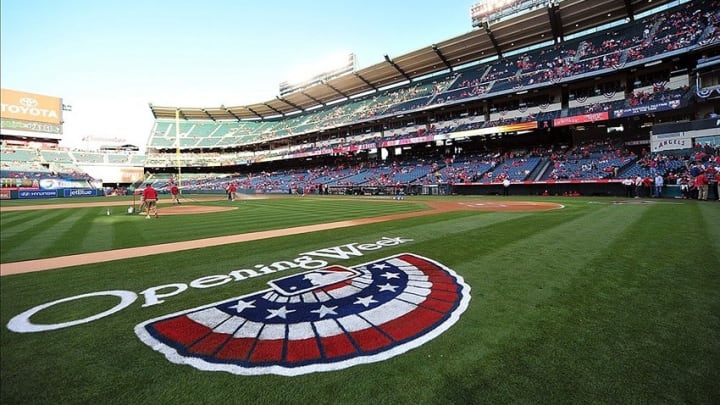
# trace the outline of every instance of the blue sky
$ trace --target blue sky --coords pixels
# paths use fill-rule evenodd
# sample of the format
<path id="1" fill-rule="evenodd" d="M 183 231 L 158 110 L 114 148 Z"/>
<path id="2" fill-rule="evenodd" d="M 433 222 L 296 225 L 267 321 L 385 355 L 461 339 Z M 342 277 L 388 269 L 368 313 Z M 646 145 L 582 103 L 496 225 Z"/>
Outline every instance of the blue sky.
<path id="1" fill-rule="evenodd" d="M 84 147 L 83 137 L 120 138 L 143 147 L 154 121 L 147 103 L 177 107 L 216 107 L 220 105 L 241 105 L 270 100 L 278 95 L 278 84 L 293 77 L 293 72 L 339 53 L 355 53 L 359 69 L 381 62 L 387 53 L 391 58 L 471 31 L 470 7 L 476 0 L 413 1 L 391 0 L 335 1 L 326 0 L 286 1 L 213 0 L 201 1 L 129 0 L 121 1 L 59 0 L 1 0 L 0 5 L 0 82 L 4 88 L 61 97 L 73 110 L 64 114 L 64 133 L 62 145 Z"/>

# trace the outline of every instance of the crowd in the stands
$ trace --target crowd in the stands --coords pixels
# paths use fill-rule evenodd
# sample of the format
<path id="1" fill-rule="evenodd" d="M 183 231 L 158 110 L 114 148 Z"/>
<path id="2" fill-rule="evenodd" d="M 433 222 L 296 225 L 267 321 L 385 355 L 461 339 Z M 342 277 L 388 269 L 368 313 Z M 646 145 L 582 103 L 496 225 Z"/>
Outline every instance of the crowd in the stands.
<path id="1" fill-rule="evenodd" d="M 630 63 L 643 62 L 669 52 L 684 50 L 699 43 L 704 44 L 720 40 L 720 19 L 717 12 L 720 1 L 693 1 L 670 10 L 648 16 L 639 21 L 619 26 L 610 31 L 573 39 L 543 48 L 469 67 L 438 77 L 427 78 L 404 85 L 283 119 L 238 123 L 234 131 L 223 133 L 232 137 L 206 136 L 206 128 L 197 127 L 183 128 L 182 140 L 187 146 L 220 147 L 251 144 L 313 132 L 443 104 L 455 103 L 474 98 L 498 95 L 528 87 L 540 87 L 563 80 L 594 75 L 603 70 L 619 69 Z M 658 99 L 677 98 L 680 93 L 663 90 L 634 94 L 631 89 L 627 89 L 630 101 L 623 106 L 628 107 Z M 149 142 L 149 147 L 174 148 L 174 131 L 167 131 L 167 126 L 163 124 L 163 130 L 155 131 Z M 608 111 L 618 106 L 592 104 L 592 110 Z M 515 118 L 503 123 L 520 122 L 540 118 L 528 116 L 524 118 Z M 543 111 L 548 114 L 545 120 L 558 117 L 559 111 Z M 497 120 L 491 119 L 488 125 L 498 125 Z M 197 137 L 192 131 L 199 131 Z"/>

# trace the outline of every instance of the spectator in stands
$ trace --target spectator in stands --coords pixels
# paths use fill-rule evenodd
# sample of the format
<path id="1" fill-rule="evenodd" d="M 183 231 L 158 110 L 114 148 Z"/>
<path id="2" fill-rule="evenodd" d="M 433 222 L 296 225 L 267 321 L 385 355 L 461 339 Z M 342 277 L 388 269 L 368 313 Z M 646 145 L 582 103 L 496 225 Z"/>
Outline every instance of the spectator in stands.
<path id="1" fill-rule="evenodd" d="M 146 208 L 146 219 L 150 219 L 151 212 L 153 212 L 155 218 L 158 218 L 158 211 L 157 206 L 158 196 L 157 191 L 153 188 L 151 183 L 147 183 L 145 188 L 143 192 L 143 200 L 145 204 Z"/>

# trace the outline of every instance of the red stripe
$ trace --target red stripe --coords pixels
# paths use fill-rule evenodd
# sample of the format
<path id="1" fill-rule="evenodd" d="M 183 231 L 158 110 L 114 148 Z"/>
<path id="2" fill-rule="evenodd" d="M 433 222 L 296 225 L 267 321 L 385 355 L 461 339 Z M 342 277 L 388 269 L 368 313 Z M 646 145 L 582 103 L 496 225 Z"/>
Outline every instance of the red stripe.
<path id="1" fill-rule="evenodd" d="M 267 340 L 257 340 L 257 343 L 252 352 L 249 359 L 252 362 L 263 362 L 278 361 L 282 359 L 282 352 L 285 339 L 269 339 Z"/>
<path id="2" fill-rule="evenodd" d="M 424 273 L 428 277 L 428 281 L 433 282 L 433 284 L 456 284 L 456 281 L 448 272 L 434 264 L 418 257 L 409 255 L 403 255 L 398 258 L 414 266 Z"/>
<path id="3" fill-rule="evenodd" d="M 428 297 L 432 299 L 436 299 L 449 302 L 456 302 L 458 299 L 458 292 L 453 292 L 438 290 L 433 289 Z"/>
<path id="4" fill-rule="evenodd" d="M 403 261 L 407 262 L 416 267 L 421 268 L 426 266 L 430 263 L 418 257 L 411 255 L 402 255 L 398 257 L 398 258 Z M 435 267 L 437 266 L 432 266 Z"/>
<path id="5" fill-rule="evenodd" d="M 316 341 L 313 337 L 309 339 L 295 340 L 289 340 L 288 343 L 286 356 L 286 360 L 290 362 L 298 362 L 308 360 L 317 359 L 321 357 L 320 351 Z"/>
<path id="6" fill-rule="evenodd" d="M 150 325 L 166 339 L 174 343 L 180 343 L 186 346 L 190 345 L 210 333 L 211 329 L 195 322 L 185 316 L 178 317 L 157 322 Z"/>
<path id="7" fill-rule="evenodd" d="M 454 283 L 442 283 L 433 282 L 432 288 L 444 291 L 453 292 L 457 292 L 458 288 L 458 285 Z"/>
<path id="8" fill-rule="evenodd" d="M 430 298 L 423 301 L 419 306 L 441 312 L 446 313 L 452 310 L 456 303 L 452 302 L 443 301 L 435 299 Z"/>
<path id="9" fill-rule="evenodd" d="M 449 277 L 448 277 L 446 273 L 441 273 L 443 274 L 434 274 L 428 275 L 428 281 L 432 282 L 434 284 L 432 285 L 440 284 L 438 285 L 451 284 L 456 285 L 455 280 Z"/>
<path id="10" fill-rule="evenodd" d="M 326 358 L 332 358 L 337 357 L 344 356 L 355 353 L 356 351 L 352 343 L 345 334 L 341 334 L 333 336 L 321 338 L 322 345 Z"/>
<path id="11" fill-rule="evenodd" d="M 230 339 L 232 335 L 216 333 L 212 333 L 193 346 L 188 350 L 193 353 L 207 355 L 213 354 L 221 346 Z"/>
<path id="12" fill-rule="evenodd" d="M 234 338 L 229 341 L 216 355 L 216 357 L 221 359 L 244 360 L 247 356 L 255 340 L 254 338 Z"/>
<path id="13" fill-rule="evenodd" d="M 426 330 L 434 327 L 436 323 L 444 315 L 433 311 L 419 307 L 418 308 L 398 318 L 380 325 L 381 329 L 389 335 L 396 341 L 400 341 L 414 336 Z"/>
<path id="14" fill-rule="evenodd" d="M 370 327 L 363 330 L 349 333 L 357 343 L 360 348 L 364 351 L 373 351 L 386 346 L 392 342 L 377 329 Z"/>

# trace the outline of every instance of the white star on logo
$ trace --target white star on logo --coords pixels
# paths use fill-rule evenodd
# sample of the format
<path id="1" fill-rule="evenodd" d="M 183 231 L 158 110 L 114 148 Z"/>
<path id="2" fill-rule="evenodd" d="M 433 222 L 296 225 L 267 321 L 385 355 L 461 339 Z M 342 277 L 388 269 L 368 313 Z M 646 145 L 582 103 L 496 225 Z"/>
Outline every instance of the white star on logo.
<path id="1" fill-rule="evenodd" d="M 390 285 L 389 283 L 385 283 L 387 284 L 377 286 L 380 288 L 380 292 L 384 291 L 388 291 L 395 292 L 395 289 L 399 288 L 397 287 L 399 286 Z"/>
<path id="2" fill-rule="evenodd" d="M 393 273 L 387 272 L 381 275 L 381 276 L 386 278 L 387 279 L 399 279 L 399 273 Z"/>
<path id="3" fill-rule="evenodd" d="M 310 312 L 319 314 L 319 317 L 322 318 L 326 315 L 331 314 L 336 315 L 338 314 L 334 310 L 338 307 L 336 306 L 330 307 L 326 307 L 324 304 L 318 309 L 310 311 Z"/>
<path id="4" fill-rule="evenodd" d="M 374 300 L 372 295 L 369 296 L 364 298 L 357 298 L 357 300 L 353 303 L 356 304 L 361 304 L 365 306 L 366 308 L 370 306 L 370 304 L 379 302 L 375 300 Z"/>
<path id="5" fill-rule="evenodd" d="M 274 310 L 272 309 L 268 309 L 268 312 L 271 314 L 266 317 L 266 319 L 270 319 L 276 317 L 280 317 L 286 320 L 287 314 L 297 311 L 295 310 L 288 310 L 285 305 L 282 307 Z"/>
<path id="6" fill-rule="evenodd" d="M 246 302 L 242 300 L 239 300 L 236 305 L 231 306 L 228 308 L 234 309 L 238 312 L 236 313 L 241 313 L 244 309 L 251 308 L 255 308 L 255 300 L 254 300 L 250 302 Z"/>
<path id="7" fill-rule="evenodd" d="M 379 263 L 380 264 L 373 265 L 374 270 L 375 269 L 382 270 L 389 266 L 385 264 Z"/>

